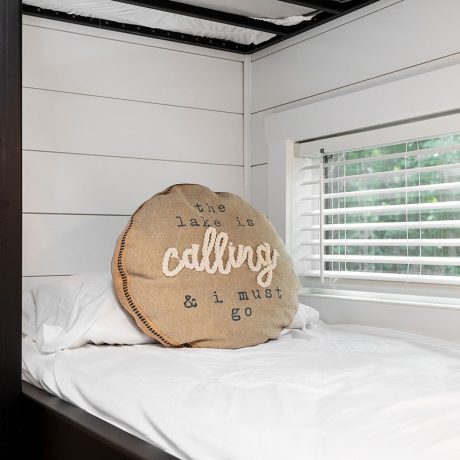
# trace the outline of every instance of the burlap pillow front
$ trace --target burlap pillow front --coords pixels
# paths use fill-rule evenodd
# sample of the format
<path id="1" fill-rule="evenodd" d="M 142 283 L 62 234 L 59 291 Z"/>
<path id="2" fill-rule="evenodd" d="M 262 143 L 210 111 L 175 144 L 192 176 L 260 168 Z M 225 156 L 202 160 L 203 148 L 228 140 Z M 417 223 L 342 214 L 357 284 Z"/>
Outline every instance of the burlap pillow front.
<path id="1" fill-rule="evenodd" d="M 122 305 L 132 316 L 143 331 L 165 345 L 222 348 L 237 348 L 254 345 L 279 337 L 280 331 L 290 323 L 297 309 L 297 281 L 291 261 L 281 240 L 267 218 L 239 197 L 230 193 L 215 193 L 201 185 L 181 184 L 173 186 L 154 196 L 138 208 L 117 241 L 112 264 L 112 272 L 115 291 Z"/>

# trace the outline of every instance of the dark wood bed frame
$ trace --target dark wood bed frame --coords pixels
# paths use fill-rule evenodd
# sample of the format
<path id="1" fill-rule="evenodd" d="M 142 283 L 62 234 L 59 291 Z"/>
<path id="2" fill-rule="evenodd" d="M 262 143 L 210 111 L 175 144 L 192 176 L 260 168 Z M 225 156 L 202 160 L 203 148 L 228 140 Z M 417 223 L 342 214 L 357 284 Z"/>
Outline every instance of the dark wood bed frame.
<path id="1" fill-rule="evenodd" d="M 26 382 L 22 382 L 22 418 L 25 430 L 23 444 L 26 448 L 23 454 L 24 458 L 50 460 L 80 460 L 84 459 L 111 460 L 171 460 L 176 458 L 150 444 L 86 412 L 81 409 L 58 398 Z"/>
<path id="2" fill-rule="evenodd" d="M 0 2 L 0 255 L 2 262 L 1 278 L 2 282 L 0 318 L 0 424 L 2 443 L 1 458 L 8 459 L 18 458 L 21 436 L 21 413 L 20 409 L 21 393 L 21 270 L 22 201 L 21 122 L 21 63 L 22 51 L 20 1 L 4 0 Z"/>
<path id="3" fill-rule="evenodd" d="M 152 445 L 60 399 L 21 380 L 21 304 L 22 250 L 22 77 L 22 25 L 20 0 L 0 0 L 0 7 L 0 253 L 2 264 L 2 281 L 0 319 L 0 437 L 1 441 L 0 459 L 13 460 L 22 458 L 52 460 L 128 460 L 168 460 L 176 458 Z"/>

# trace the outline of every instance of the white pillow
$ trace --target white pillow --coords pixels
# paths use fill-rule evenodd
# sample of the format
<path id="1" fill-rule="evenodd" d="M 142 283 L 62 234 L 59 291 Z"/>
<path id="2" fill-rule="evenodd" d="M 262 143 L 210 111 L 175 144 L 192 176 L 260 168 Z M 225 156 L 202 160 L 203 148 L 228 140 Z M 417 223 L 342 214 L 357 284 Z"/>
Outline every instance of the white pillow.
<path id="1" fill-rule="evenodd" d="M 62 349 L 79 347 L 87 343 L 131 345 L 138 344 L 155 343 L 154 339 L 143 333 L 134 323 L 131 317 L 120 305 L 114 293 L 110 271 L 101 273 L 89 273 L 64 277 L 54 282 L 42 285 L 23 293 L 23 307 L 22 311 L 23 333 L 36 341 L 38 349 L 45 353 L 51 353 Z M 318 318 L 318 311 L 299 303 L 297 312 L 288 329 L 302 329 Z"/>
<path id="2" fill-rule="evenodd" d="M 37 287 L 29 291 L 23 293 L 23 333 L 35 340 L 40 351 L 49 353 L 68 348 L 78 347 L 87 343 L 102 344 L 127 344 L 125 345 L 152 343 L 156 341 L 140 331 L 128 314 L 119 304 L 112 287 L 112 280 L 110 272 L 92 273 L 63 277 L 57 281 Z"/>
<path id="3" fill-rule="evenodd" d="M 299 303 L 297 312 L 288 328 L 289 329 L 302 329 L 310 325 L 317 324 L 319 321 L 319 312 L 311 307 L 303 304 Z"/>

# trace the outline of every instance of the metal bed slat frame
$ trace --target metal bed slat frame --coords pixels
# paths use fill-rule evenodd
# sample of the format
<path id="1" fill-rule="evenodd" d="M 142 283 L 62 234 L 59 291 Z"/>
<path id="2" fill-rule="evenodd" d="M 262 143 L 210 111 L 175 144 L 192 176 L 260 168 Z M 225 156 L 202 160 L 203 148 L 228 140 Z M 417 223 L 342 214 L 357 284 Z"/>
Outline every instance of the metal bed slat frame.
<path id="1" fill-rule="evenodd" d="M 2 0 L 0 4 L 0 225 L 0 253 L 3 265 L 2 276 L 3 285 L 0 314 L 0 358 L 1 380 L 0 405 L 0 427 L 4 441 L 0 445 L 1 458 L 43 458 L 46 449 L 46 460 L 70 460 L 74 458 L 122 460 L 133 459 L 167 460 L 174 458 L 154 446 L 111 425 L 84 411 L 26 383 L 21 385 L 21 322 L 22 238 L 22 70 L 22 26 L 21 13 L 39 16 L 103 28 L 242 53 L 251 53 L 378 0 L 352 0 L 341 6 L 339 13 L 331 8 L 331 1 L 288 1 L 305 6 L 313 6 L 323 11 L 308 23 L 286 28 L 288 34 L 280 34 L 258 46 L 244 45 L 165 31 L 76 16 L 22 5 L 20 0 Z M 243 20 L 241 27 L 260 27 L 259 23 Z M 163 5 L 179 7 L 179 2 L 163 2 Z M 88 451 L 87 446 L 97 450 L 96 458 Z M 37 451 L 38 444 L 47 442 L 42 452 Z M 239 19 L 226 15 L 227 23 Z M 218 12 L 215 21 L 222 14 Z M 54 436 L 59 431 L 62 436 Z"/>
<path id="2" fill-rule="evenodd" d="M 341 3 L 330 0 L 313 0 L 309 1 L 293 0 L 279 0 L 284 2 L 314 8 L 319 11 L 311 20 L 290 26 L 280 26 L 265 21 L 252 18 L 168 0 L 115 0 L 120 2 L 134 5 L 207 20 L 275 34 L 272 38 L 257 45 L 247 45 L 220 39 L 203 37 L 182 33 L 83 16 L 65 13 L 28 5 L 23 5 L 22 10 L 24 14 L 83 25 L 155 38 L 244 54 L 250 54 L 328 22 L 343 15 L 373 3 L 379 0 L 351 0 L 345 3 Z"/>
<path id="3" fill-rule="evenodd" d="M 346 7 L 346 2 L 345 4 L 345 8 L 343 4 L 330 0 L 279 0 L 284 2 L 306 7 L 335 14 L 342 12 Z"/>
<path id="4" fill-rule="evenodd" d="M 135 25 L 77 15 L 60 12 L 27 5 L 23 5 L 23 14 L 87 26 L 148 37 L 182 43 L 209 48 L 218 49 L 245 54 L 251 52 L 253 46 L 212 38 L 202 37 L 176 32 L 142 26 Z"/>
<path id="5" fill-rule="evenodd" d="M 265 21 L 235 14 L 215 10 L 169 0 L 115 0 L 118 2 L 171 13 L 222 23 L 275 34 L 284 35 L 288 33 L 285 27 L 281 26 Z"/>

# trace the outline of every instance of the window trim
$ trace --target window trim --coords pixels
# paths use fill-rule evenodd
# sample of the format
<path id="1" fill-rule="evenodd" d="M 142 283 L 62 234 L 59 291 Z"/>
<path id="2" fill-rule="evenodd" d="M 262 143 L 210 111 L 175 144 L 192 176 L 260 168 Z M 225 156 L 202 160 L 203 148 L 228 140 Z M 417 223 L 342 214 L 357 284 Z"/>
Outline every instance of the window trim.
<path id="1" fill-rule="evenodd" d="M 302 287 L 297 294 L 301 297 L 306 297 L 341 300 L 364 302 L 375 302 L 387 304 L 400 305 L 412 307 L 433 308 L 438 308 L 450 310 L 460 310 L 460 304 L 456 298 L 438 298 L 427 296 L 403 294 L 385 293 L 379 293 L 377 300 L 374 292 L 343 290 L 319 289 L 308 288 Z"/>

